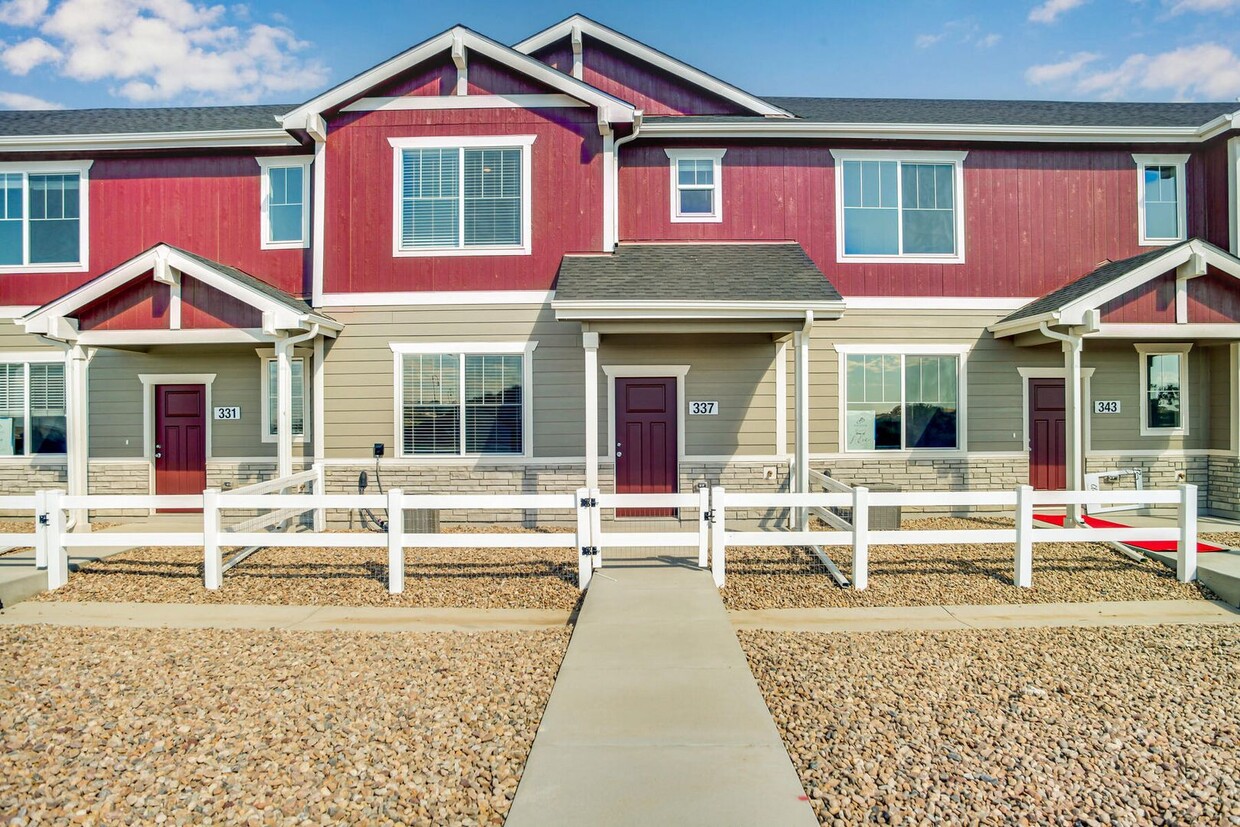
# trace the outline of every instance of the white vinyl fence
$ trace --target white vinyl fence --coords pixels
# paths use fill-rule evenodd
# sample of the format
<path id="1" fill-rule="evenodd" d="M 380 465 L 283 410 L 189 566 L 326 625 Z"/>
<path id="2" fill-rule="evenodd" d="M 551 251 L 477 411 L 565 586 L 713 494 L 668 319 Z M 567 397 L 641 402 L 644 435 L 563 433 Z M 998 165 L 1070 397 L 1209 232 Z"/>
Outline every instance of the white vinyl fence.
<path id="1" fill-rule="evenodd" d="M 872 492 L 862 486 L 839 492 L 834 481 L 821 493 L 737 492 L 718 487 L 682 494 L 610 494 L 583 488 L 574 494 L 408 495 L 393 489 L 384 494 L 265 493 L 322 482 L 295 475 L 226 494 L 212 488 L 197 496 L 101 495 L 68 496 L 57 490 L 21 497 L 0 497 L 0 509 L 33 511 L 36 517 L 33 533 L 0 534 L 0 545 L 35 547 L 37 566 L 47 568 L 49 590 L 67 583 L 69 550 L 110 547 L 179 546 L 203 548 L 205 587 L 219 589 L 225 572 L 242 560 L 247 549 L 267 547 L 384 548 L 388 549 L 388 588 L 393 595 L 403 590 L 406 548 L 562 548 L 578 557 L 578 584 L 583 591 L 611 548 L 681 548 L 703 568 L 709 567 L 719 588 L 725 584 L 728 546 L 808 547 L 819 550 L 835 546 L 852 549 L 852 588 L 860 590 L 868 586 L 868 558 L 870 545 L 948 545 L 963 542 L 1013 544 L 1013 584 L 1023 588 L 1031 587 L 1034 544 L 1052 542 L 1177 541 L 1177 578 L 1184 583 L 1197 579 L 1197 493 L 1195 485 L 1182 485 L 1176 490 L 1098 491 L 1036 491 L 1027 485 L 1011 491 Z M 403 529 L 406 509 L 562 512 L 576 516 L 573 533 L 408 533 Z M 1014 529 L 870 531 L 869 508 L 895 505 L 930 507 L 991 506 L 1013 508 L 1016 516 Z M 1039 527 L 1033 522 L 1034 507 L 1061 508 L 1097 504 L 1178 505 L 1178 526 L 1108 529 Z M 202 531 L 80 533 L 67 531 L 68 512 L 103 509 L 202 509 Z M 697 521 L 680 521 L 681 530 L 649 532 L 604 531 L 603 510 L 642 508 L 697 510 Z M 830 530 L 730 530 L 727 511 L 769 509 L 824 516 Z M 382 511 L 389 515 L 385 531 L 324 532 L 323 513 L 329 509 Z M 287 524 L 292 516 L 315 512 L 313 531 L 270 530 Z M 235 510 L 262 513 L 223 530 L 221 516 Z M 243 553 L 225 562 L 222 548 L 243 548 Z M 848 521 L 838 515 L 843 508 L 852 512 Z"/>

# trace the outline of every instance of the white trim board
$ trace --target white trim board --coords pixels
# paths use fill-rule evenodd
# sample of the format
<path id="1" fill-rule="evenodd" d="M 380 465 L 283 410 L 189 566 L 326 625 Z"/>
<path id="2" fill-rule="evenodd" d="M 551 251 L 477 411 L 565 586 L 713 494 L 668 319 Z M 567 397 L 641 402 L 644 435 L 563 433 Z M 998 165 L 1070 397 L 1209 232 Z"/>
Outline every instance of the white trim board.
<path id="1" fill-rule="evenodd" d="M 430 306 L 529 305 L 547 305 L 554 299 L 554 291 L 527 290 L 475 290 L 467 291 L 385 292 L 341 293 L 325 293 L 320 296 L 319 307 L 332 309 L 343 308 L 380 306 L 385 307 L 401 306 L 418 307 Z"/>
<path id="2" fill-rule="evenodd" d="M 957 311 L 980 311 L 1013 312 L 1038 297 L 963 297 L 931 296 L 925 297 L 849 296 L 845 298 L 846 310 L 908 310 L 921 311 L 934 310 Z"/>
<path id="3" fill-rule="evenodd" d="M 0 137 L 0 152 L 25 152 L 145 150 L 179 148 L 217 148 L 299 147 L 299 142 L 283 128 L 266 129 L 207 131 L 167 133 L 121 133 L 86 135 L 9 136 Z"/>
<path id="4" fill-rule="evenodd" d="M 359 99 L 342 107 L 342 112 L 426 110 L 499 109 L 578 108 L 588 108 L 588 104 L 572 96 L 564 94 L 519 94 L 497 95 L 469 95 L 435 96 L 409 95 L 397 97 L 371 97 Z"/>

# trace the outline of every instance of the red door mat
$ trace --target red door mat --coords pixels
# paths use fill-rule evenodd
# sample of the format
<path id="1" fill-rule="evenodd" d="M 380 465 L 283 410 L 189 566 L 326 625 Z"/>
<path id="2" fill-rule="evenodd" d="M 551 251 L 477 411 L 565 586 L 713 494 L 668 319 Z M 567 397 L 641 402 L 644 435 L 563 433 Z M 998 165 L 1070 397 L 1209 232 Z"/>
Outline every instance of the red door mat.
<path id="1" fill-rule="evenodd" d="M 1166 552 L 1173 553 L 1178 550 L 1177 543 L 1173 541 L 1141 541 L 1118 541 L 1128 546 L 1151 552 Z M 1088 516 L 1084 516 L 1083 521 L 1089 528 L 1108 529 L 1115 529 L 1132 528 L 1132 526 Z M 1043 514 L 1034 514 L 1034 520 L 1062 527 L 1066 519 L 1065 515 Z M 1203 542 L 1198 542 L 1197 553 L 1206 553 L 1227 551 L 1226 548 Z"/>

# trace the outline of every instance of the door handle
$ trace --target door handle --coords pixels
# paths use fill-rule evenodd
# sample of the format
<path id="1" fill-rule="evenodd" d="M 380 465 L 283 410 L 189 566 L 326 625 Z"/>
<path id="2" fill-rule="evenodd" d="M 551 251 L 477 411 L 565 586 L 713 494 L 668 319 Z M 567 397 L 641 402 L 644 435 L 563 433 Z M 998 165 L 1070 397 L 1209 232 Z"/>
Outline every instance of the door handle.
<path id="1" fill-rule="evenodd" d="M 159 443 L 154 446 L 155 449 L 154 458 L 158 459 L 162 458 L 162 447 Z"/>
<path id="2" fill-rule="evenodd" d="M 622 456 L 622 452 L 621 451 L 617 451 L 615 455 L 618 459 L 619 458 Z"/>

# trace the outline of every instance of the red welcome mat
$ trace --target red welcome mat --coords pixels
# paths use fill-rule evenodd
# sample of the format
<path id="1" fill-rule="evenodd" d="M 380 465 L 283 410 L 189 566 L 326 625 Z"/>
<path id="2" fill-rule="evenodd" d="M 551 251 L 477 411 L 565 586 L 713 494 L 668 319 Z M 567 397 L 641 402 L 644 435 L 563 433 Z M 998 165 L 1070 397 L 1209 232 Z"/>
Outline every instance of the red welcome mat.
<path id="1" fill-rule="evenodd" d="M 1178 549 L 1178 544 L 1174 541 L 1118 541 L 1126 545 L 1146 551 L 1175 553 Z M 1133 528 L 1131 526 L 1086 515 L 1082 520 L 1088 527 L 1102 529 L 1114 529 Z M 1034 514 L 1034 520 L 1062 527 L 1066 520 L 1066 515 L 1040 514 Z M 1226 548 L 1198 541 L 1197 553 L 1224 552 Z"/>

